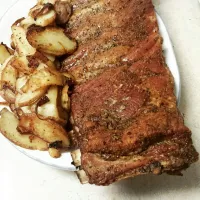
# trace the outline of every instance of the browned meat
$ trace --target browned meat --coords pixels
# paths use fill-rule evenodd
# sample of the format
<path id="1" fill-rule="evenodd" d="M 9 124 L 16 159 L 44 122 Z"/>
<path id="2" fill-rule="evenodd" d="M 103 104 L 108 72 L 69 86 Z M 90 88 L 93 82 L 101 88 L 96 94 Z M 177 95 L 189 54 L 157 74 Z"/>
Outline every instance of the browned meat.
<path id="1" fill-rule="evenodd" d="M 192 145 L 191 134 L 190 130 L 184 125 L 183 119 L 178 110 L 176 104 L 176 99 L 174 95 L 174 83 L 171 74 L 166 66 L 162 53 L 162 40 L 158 31 L 158 27 L 153 6 L 151 0 L 72 0 L 75 11 L 66 30 L 70 36 L 76 38 L 79 44 L 78 51 L 64 61 L 63 71 L 68 71 L 73 75 L 77 83 L 71 98 L 72 119 L 74 125 L 75 137 L 78 141 L 79 146 L 82 154 L 81 160 L 82 168 L 86 173 L 91 184 L 106 185 L 118 180 L 137 175 L 150 173 L 159 174 L 165 172 L 171 174 L 180 174 L 182 170 L 186 168 L 198 159 L 198 154 Z"/>

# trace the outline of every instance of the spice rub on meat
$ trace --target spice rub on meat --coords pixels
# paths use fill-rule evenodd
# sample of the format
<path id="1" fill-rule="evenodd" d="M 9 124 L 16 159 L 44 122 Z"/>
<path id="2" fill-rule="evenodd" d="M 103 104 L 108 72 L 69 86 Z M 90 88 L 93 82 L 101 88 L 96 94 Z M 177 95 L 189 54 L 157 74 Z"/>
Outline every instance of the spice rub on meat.
<path id="1" fill-rule="evenodd" d="M 71 113 L 74 129 L 74 136 L 77 140 L 81 151 L 81 166 L 88 177 L 89 183 L 99 185 L 107 185 L 118 180 L 138 175 L 151 173 L 156 174 L 166 173 L 173 174 L 181 174 L 182 170 L 187 168 L 192 163 L 198 160 L 198 154 L 193 146 L 191 138 L 191 132 L 184 124 L 183 119 L 177 108 L 174 92 L 174 82 L 171 74 L 165 63 L 162 51 L 162 39 L 159 33 L 157 22 L 153 6 L 151 0 L 72 0 L 74 11 L 66 31 L 69 35 L 77 40 L 79 45 L 78 50 L 64 61 L 62 70 L 69 72 L 73 75 L 77 84 L 71 97 Z"/>

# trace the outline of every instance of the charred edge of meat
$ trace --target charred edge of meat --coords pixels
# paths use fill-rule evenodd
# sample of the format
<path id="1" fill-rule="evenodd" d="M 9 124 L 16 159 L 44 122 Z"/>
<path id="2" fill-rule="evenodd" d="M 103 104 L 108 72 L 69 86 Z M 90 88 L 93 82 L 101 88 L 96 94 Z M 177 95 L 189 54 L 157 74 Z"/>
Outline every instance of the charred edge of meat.
<path id="1" fill-rule="evenodd" d="M 139 168 L 140 173 L 144 173 L 144 174 L 148 173 L 152 173 L 156 175 L 160 175 L 162 172 L 162 168 L 163 168 L 160 162 L 156 161 L 147 166 L 145 166 L 140 169 Z"/>

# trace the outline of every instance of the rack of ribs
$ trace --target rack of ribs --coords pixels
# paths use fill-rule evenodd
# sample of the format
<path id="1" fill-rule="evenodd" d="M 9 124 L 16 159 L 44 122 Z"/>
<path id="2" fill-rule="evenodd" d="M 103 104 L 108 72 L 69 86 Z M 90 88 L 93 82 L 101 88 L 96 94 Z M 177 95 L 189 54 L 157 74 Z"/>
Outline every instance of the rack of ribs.
<path id="1" fill-rule="evenodd" d="M 62 70 L 70 73 L 75 78 L 76 84 L 71 97 L 71 119 L 74 129 L 73 139 L 76 140 L 81 152 L 81 173 L 87 176 L 89 183 L 99 185 L 108 185 L 116 181 L 126 178 L 148 173 L 159 174 L 164 173 L 180 175 L 182 170 L 188 168 L 190 164 L 198 160 L 198 155 L 192 143 L 191 132 L 184 124 L 183 118 L 178 109 L 174 89 L 174 80 L 165 62 L 162 50 L 162 39 L 160 35 L 154 9 L 151 0 L 72 0 L 74 12 L 65 31 L 72 37 L 76 39 L 79 47 L 75 53 L 64 61 Z"/>

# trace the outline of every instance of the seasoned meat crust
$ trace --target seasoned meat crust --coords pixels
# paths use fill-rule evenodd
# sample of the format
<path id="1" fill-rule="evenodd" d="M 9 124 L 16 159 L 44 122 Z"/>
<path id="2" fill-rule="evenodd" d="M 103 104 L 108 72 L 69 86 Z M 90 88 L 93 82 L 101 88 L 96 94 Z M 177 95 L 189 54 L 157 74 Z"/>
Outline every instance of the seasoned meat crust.
<path id="1" fill-rule="evenodd" d="M 151 0 L 72 0 L 74 12 L 69 22 L 66 32 L 78 41 L 79 47 L 75 53 L 64 61 L 62 70 L 71 73 L 74 77 L 77 84 L 71 97 L 71 112 L 75 135 L 82 154 L 81 160 L 82 168 L 86 173 L 91 184 L 102 185 L 107 185 L 118 180 L 138 175 L 151 173 L 156 174 L 160 174 L 165 172 L 171 174 L 181 174 L 181 170 L 185 169 L 192 163 L 198 160 L 198 154 L 193 146 L 191 138 L 191 132 L 184 124 L 183 119 L 177 108 L 174 92 L 174 82 L 171 74 L 165 63 L 162 51 L 162 39 L 159 33 L 155 13 Z"/>

